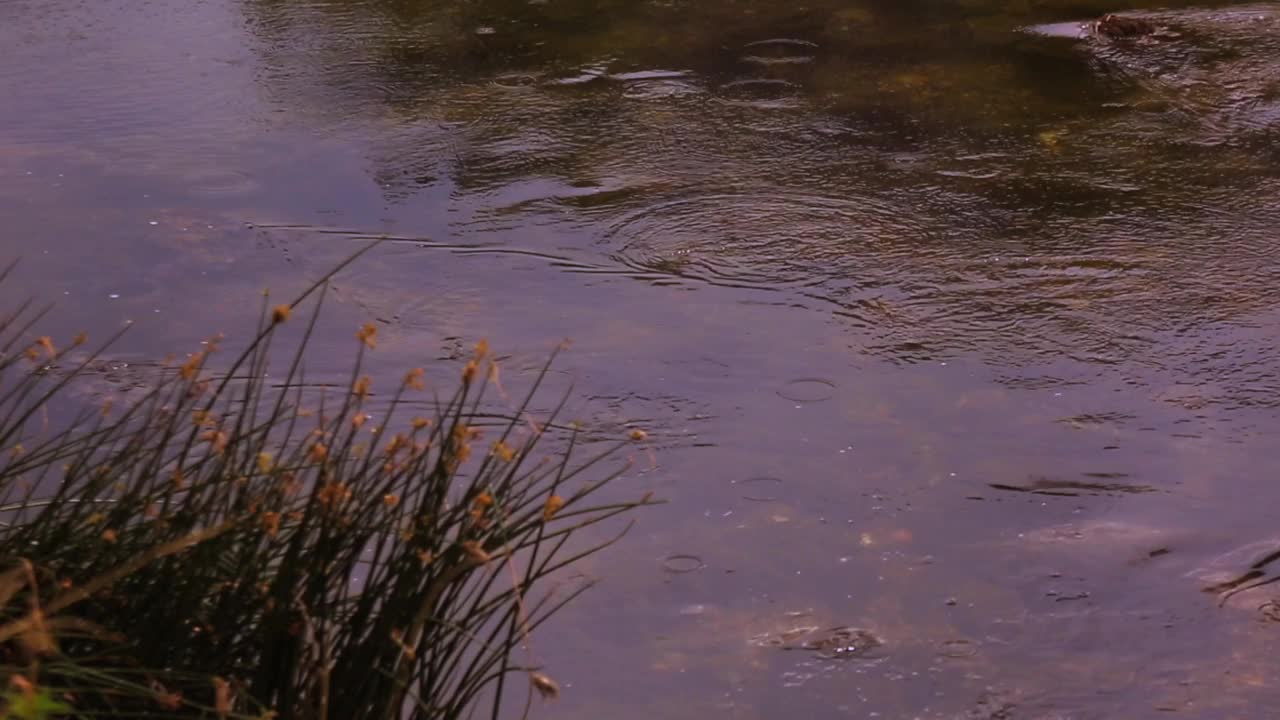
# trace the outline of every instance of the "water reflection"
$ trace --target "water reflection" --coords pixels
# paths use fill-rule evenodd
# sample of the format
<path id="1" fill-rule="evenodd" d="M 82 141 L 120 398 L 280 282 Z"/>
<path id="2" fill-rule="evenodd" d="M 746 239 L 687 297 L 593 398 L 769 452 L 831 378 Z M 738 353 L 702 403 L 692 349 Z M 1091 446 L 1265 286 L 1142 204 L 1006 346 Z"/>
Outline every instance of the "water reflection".
<path id="1" fill-rule="evenodd" d="M 1266 258 L 1275 208 L 1255 202 L 1274 183 L 1274 171 L 1248 151 L 1209 155 L 1207 147 L 1246 141 L 1195 108 L 1225 104 L 1200 92 L 1205 76 L 1227 74 L 1259 98 L 1271 92 L 1273 52 L 1254 39 L 1275 16 L 1269 9 L 1172 15 L 1236 55 L 1210 52 L 1187 37 L 1140 49 L 1026 39 L 1020 15 L 985 15 L 986 32 L 958 31 L 980 20 L 954 7 L 927 14 L 822 8 L 796 13 L 755 5 L 732 17 L 666 19 L 688 8 L 598 8 L 487 5 L 412 11 L 397 4 L 251 4 L 267 38 L 271 91 L 328 121 L 386 124 L 373 138 L 377 177 L 390 198 L 449 192 L 450 232 L 471 242 L 509 244 L 540 252 L 569 247 L 570 262 L 595 269 L 603 258 L 655 282 L 664 277 L 788 293 L 831 308 L 865 336 L 865 350 L 900 361 L 942 360 L 964 351 L 1035 364 L 1068 352 L 1089 363 L 1150 362 L 1151 347 L 1169 341 L 1168 310 L 1176 306 L 1181 322 L 1236 321 L 1268 306 L 1259 300 L 1274 268 Z M 867 46 L 867 34 L 834 32 L 852 23 L 874 27 L 883 45 Z M 1178 90 L 1183 98 L 1152 103 L 1152 81 Z M 1191 129 L 1181 120 L 1190 112 L 1210 125 Z M 343 64 L 324 63 L 324 53 L 342 53 Z M 1073 87 L 1071 103 L 1049 96 Z"/>
<path id="2" fill-rule="evenodd" d="M 602 435 L 644 426 L 662 451 L 627 478 L 673 499 L 604 564 L 583 568 L 608 580 L 535 647 L 567 689 L 562 716 L 918 716 L 928 718 L 1226 716 L 1275 705 L 1274 663 L 1255 608 L 1217 607 L 1200 589 L 1246 575 L 1259 557 L 1237 549 L 1271 541 L 1277 399 L 1274 227 L 1278 226 L 1276 10 L 1267 6 L 1137 12 L 1177 32 L 1152 43 L 1114 44 L 1033 29 L 1119 9 L 1092 2 L 749 2 L 212 0 L 161 17 L 111 0 L 86 7 L 17 1 L 0 5 L 0 210 L 18 236 L 11 248 L 40 252 L 25 282 L 71 295 L 95 322 L 155 315 L 143 342 L 103 365 L 106 384 L 138 383 L 127 370 L 218 328 L 262 285 L 284 291 L 373 237 L 389 242 L 335 283 L 334 323 L 319 340 L 333 366 L 315 369 L 315 384 L 334 379 L 358 318 L 379 321 L 378 363 L 397 370 L 427 362 L 433 377 L 453 377 L 460 351 L 482 335 L 512 353 L 506 371 L 520 378 L 564 335 L 578 341 L 553 389 L 577 388 L 571 411 Z"/>

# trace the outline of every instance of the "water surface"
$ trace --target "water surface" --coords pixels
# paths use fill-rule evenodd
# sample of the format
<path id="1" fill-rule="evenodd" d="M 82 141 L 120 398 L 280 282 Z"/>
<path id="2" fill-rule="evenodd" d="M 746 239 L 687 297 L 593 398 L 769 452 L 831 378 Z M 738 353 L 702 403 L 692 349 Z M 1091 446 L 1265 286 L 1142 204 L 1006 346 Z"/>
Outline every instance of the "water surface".
<path id="1" fill-rule="evenodd" d="M 576 388 L 575 413 L 602 431 L 646 427 L 657 449 L 623 484 L 669 498 L 620 545 L 582 569 L 604 582 L 534 642 L 537 656 L 566 689 L 556 717 L 876 717 L 963 718 L 1266 717 L 1279 698 L 1266 588 L 1220 607 L 1203 578 L 1250 562 L 1231 551 L 1275 538 L 1278 407 L 1276 227 L 1280 227 L 1280 14 L 1273 5 L 1052 2 L 744 2 L 209 0 L 178 3 L 9 0 L 0 6 L 0 198 L 7 254 L 26 258 L 16 288 L 60 300 L 59 331 L 139 321 L 117 361 L 142 363 L 246 323 L 262 287 L 288 293 L 371 237 L 391 240 L 337 281 L 322 346 L 338 374 L 355 322 L 380 321 L 379 363 L 452 374 L 464 349 L 483 336 L 509 354 L 517 377 L 563 337 L 574 339 L 557 381 Z M 1163 30 L 1156 39 L 1106 43 L 1078 31 L 1081 21 L 1118 9 L 1144 15 Z"/>

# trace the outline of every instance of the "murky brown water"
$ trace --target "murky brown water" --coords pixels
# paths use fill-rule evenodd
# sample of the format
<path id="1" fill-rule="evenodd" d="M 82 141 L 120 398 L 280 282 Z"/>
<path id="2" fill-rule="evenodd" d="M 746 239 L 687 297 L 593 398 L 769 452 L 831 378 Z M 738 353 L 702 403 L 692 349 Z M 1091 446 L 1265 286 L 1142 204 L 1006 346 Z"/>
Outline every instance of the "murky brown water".
<path id="1" fill-rule="evenodd" d="M 329 347 L 346 348 L 355 317 L 383 320 L 381 362 L 449 367 L 461 348 L 484 336 L 528 366 L 563 336 L 576 342 L 561 368 L 582 396 L 577 412 L 597 424 L 646 426 L 657 439 L 659 463 L 626 481 L 671 499 L 588 571 L 605 582 L 543 634 L 535 651 L 567 689 L 555 717 L 1202 718 L 1270 718 L 1279 698 L 1271 585 L 1219 604 L 1200 588 L 1241 572 L 1276 539 L 1280 361 L 1277 355 L 1280 191 L 1280 13 L 1274 4 L 1145 12 L 1165 32 L 1153 40 L 1108 43 L 1075 37 L 1074 23 L 1121 7 L 1089 2 L 738 2 L 231 0 L 182 2 L 0 1 L 0 209 L 7 254 L 26 257 L 20 287 L 61 301 L 60 329 L 142 321 L 115 361 L 145 362 L 252 316 L 259 288 L 296 289 L 370 236 L 394 239 L 339 280 Z"/>

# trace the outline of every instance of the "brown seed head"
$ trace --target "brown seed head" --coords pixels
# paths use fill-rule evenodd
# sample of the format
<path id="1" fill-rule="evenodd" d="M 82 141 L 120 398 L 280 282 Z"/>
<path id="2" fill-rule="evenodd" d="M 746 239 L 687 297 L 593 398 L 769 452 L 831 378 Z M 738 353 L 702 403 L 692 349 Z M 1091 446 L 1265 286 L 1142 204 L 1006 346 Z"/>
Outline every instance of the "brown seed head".
<path id="1" fill-rule="evenodd" d="M 542 515 L 544 522 L 549 522 L 559 510 L 563 507 L 565 503 L 564 499 L 557 495 L 552 495 L 545 502 Z"/>
<path id="2" fill-rule="evenodd" d="M 542 698 L 550 700 L 558 699 L 560 693 L 560 689 L 557 683 L 545 674 L 536 671 L 530 673 L 530 680 L 532 685 Z"/>
<path id="3" fill-rule="evenodd" d="M 57 351 L 50 336 L 42 336 L 37 339 L 36 343 L 44 352 L 49 359 L 54 359 L 57 355 Z"/>
<path id="4" fill-rule="evenodd" d="M 406 374 L 404 381 L 404 385 L 408 388 L 416 390 L 421 390 L 425 389 L 424 377 L 425 373 L 424 369 L 419 367 L 411 370 Z"/>

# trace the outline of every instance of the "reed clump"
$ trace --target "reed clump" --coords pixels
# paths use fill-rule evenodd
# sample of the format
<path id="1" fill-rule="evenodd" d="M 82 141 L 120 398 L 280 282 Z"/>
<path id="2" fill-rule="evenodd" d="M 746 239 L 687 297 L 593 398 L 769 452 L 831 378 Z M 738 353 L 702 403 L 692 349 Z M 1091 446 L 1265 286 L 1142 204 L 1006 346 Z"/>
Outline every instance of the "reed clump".
<path id="1" fill-rule="evenodd" d="M 173 361 L 128 404 L 80 409 L 67 422 L 50 421 L 49 410 L 117 337 L 92 349 L 83 335 L 65 345 L 32 332 L 42 313 L 28 302 L 0 319 L 0 668 L 5 691 L 0 717 L 395 718 L 454 718 L 480 710 L 494 718 L 527 713 L 537 697 L 557 694 L 553 673 L 537 666 L 529 636 L 586 586 L 564 586 L 561 570 L 617 540 L 634 508 L 653 502 L 648 496 L 620 500 L 600 491 L 628 467 L 618 451 L 644 439 L 635 433 L 581 459 L 575 429 L 560 418 L 564 400 L 539 418 L 531 412 L 547 367 L 515 402 L 501 389 L 496 358 L 481 342 L 445 394 L 432 391 L 423 369 L 409 369 L 374 400 L 374 383 L 363 371 L 378 339 L 375 325 L 358 329 L 348 385 L 319 395 L 307 388 L 304 364 L 331 273 L 287 305 L 264 300 L 255 336 L 223 364 L 217 337 L 189 357 Z"/>

